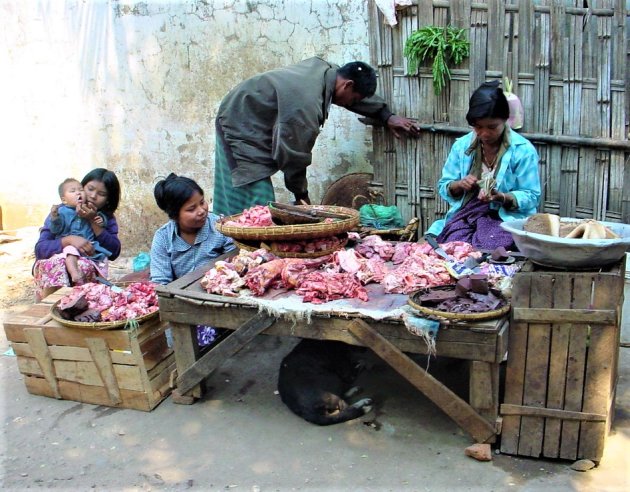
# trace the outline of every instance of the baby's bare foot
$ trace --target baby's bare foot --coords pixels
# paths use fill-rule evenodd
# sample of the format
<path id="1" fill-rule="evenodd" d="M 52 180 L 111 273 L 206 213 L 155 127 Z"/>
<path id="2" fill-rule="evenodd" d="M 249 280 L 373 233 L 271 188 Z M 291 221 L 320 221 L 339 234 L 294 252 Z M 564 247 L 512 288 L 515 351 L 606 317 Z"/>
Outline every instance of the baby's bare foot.
<path id="1" fill-rule="evenodd" d="M 71 281 L 72 279 L 72 285 L 78 286 L 83 285 L 86 283 L 84 278 L 83 275 L 78 275 L 80 276 L 72 276 Z"/>

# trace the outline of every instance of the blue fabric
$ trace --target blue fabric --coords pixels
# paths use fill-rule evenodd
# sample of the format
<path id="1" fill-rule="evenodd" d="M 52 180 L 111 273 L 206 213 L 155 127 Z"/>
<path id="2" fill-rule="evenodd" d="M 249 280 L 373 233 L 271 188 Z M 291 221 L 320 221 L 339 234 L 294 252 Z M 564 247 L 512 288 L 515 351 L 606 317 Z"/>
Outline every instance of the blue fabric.
<path id="1" fill-rule="evenodd" d="M 215 226 L 218 216 L 210 213 L 207 218 L 205 224 L 197 234 L 194 244 L 189 244 L 179 236 L 176 222 L 171 220 L 162 226 L 155 232 L 151 248 L 150 275 L 151 281 L 161 284 L 167 284 L 203 265 L 220 255 L 231 250 L 235 247 L 231 238 L 226 237 L 217 230 Z"/>
<path id="2" fill-rule="evenodd" d="M 495 177 L 497 191 L 504 193 L 511 193 L 518 203 L 518 207 L 510 210 L 502 207 L 498 210 L 499 216 L 502 221 L 526 218 L 536 213 L 540 198 L 541 191 L 538 164 L 538 155 L 534 146 L 526 139 L 508 127 L 510 144 L 501 160 L 499 169 Z M 455 198 L 449 194 L 448 187 L 451 182 L 461 179 L 469 174 L 474 155 L 467 152 L 473 142 L 475 132 L 470 132 L 454 142 L 442 172 L 442 176 L 437 185 L 440 196 L 449 203 L 450 208 L 443 219 L 436 220 L 426 232 L 438 236 L 446 224 L 462 206 L 464 197 Z"/>
<path id="3" fill-rule="evenodd" d="M 213 327 L 205 325 L 196 325 L 197 344 L 201 347 L 207 346 L 213 343 L 216 339 L 218 335 L 216 331 Z"/>
<path id="4" fill-rule="evenodd" d="M 95 253 L 90 258 L 96 261 L 102 261 L 112 255 L 110 251 L 100 245 L 92 228 L 88 221 L 78 216 L 75 208 L 61 204 L 58 209 L 58 216 L 54 219 L 50 219 L 50 231 L 56 238 L 60 238 L 73 235 L 82 237 L 90 241 L 94 245 Z M 103 227 L 107 227 L 107 217 L 101 212 L 97 212 L 103 220 Z"/>
<path id="5" fill-rule="evenodd" d="M 35 247 L 35 254 L 36 260 L 44 260 L 62 252 L 63 248 L 61 244 L 61 239 L 56 237 L 50 230 L 51 221 L 49 215 L 45 220 L 43 227 L 40 230 L 40 235 Z M 119 230 L 117 222 L 113 215 L 106 215 L 107 219 L 107 224 L 100 234 L 96 238 L 100 245 L 112 253 L 108 260 L 114 261 L 120 255 L 121 249 L 121 244 L 118 235 Z"/>

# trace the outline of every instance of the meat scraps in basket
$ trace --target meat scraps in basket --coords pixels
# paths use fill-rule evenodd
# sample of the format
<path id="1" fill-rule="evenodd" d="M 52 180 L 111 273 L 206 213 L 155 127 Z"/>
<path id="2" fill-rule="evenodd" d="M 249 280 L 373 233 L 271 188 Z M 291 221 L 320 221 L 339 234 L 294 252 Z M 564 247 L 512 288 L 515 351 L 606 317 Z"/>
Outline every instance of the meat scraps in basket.
<path id="1" fill-rule="evenodd" d="M 87 283 L 83 285 L 74 287 L 70 293 L 61 298 L 57 306 L 62 317 L 69 320 L 84 322 L 110 322 L 133 319 L 149 314 L 158 310 L 158 299 L 154 286 L 151 282 L 135 282 L 130 284 L 121 292 L 116 292 L 109 286 L 99 283 Z"/>

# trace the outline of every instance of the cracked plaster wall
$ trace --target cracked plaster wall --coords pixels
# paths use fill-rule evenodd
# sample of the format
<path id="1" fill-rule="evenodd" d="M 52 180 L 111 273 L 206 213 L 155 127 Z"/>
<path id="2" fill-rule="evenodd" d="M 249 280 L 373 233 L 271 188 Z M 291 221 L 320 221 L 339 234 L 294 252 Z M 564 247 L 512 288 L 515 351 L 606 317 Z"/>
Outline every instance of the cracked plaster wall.
<path id="1" fill-rule="evenodd" d="M 347 0 L 252 0 L 150 1 L 142 2 L 91 0 L 43 1 L 3 0 L 0 4 L 0 91 L 4 117 L 1 122 L 3 175 L 0 184 L 0 203 L 4 217 L 4 229 L 41 225 L 52 204 L 58 202 L 56 184 L 69 176 L 80 178 L 93 167 L 106 167 L 116 172 L 124 190 L 118 214 L 125 256 L 149 249 L 153 231 L 167 219 L 154 203 L 152 192 L 155 181 L 173 171 L 196 179 L 211 199 L 213 186 L 214 116 L 224 94 L 239 81 L 257 73 L 316 55 L 339 64 L 357 59 L 369 61 L 366 2 Z M 309 175 L 314 202 L 320 200 L 329 184 L 347 173 L 371 171 L 371 132 L 357 121 L 357 115 L 333 106 L 330 116 L 317 142 Z M 283 190 L 280 173 L 275 176 L 276 190 Z M 289 200 L 285 192 L 278 197 Z"/>

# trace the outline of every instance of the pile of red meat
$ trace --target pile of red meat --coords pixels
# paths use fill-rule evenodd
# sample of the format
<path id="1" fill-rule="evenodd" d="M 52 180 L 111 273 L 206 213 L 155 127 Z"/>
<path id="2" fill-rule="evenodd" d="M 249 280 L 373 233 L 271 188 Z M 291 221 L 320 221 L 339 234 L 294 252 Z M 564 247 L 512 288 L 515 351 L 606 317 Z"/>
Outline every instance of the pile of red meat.
<path id="1" fill-rule="evenodd" d="M 262 296 L 269 288 L 280 288 L 293 289 L 306 302 L 321 303 L 340 298 L 356 298 L 366 301 L 368 296 L 364 286 L 372 282 L 381 284 L 386 292 L 408 294 L 422 288 L 449 284 L 454 282 L 444 265 L 444 261 L 438 257 L 429 245 L 405 242 L 391 243 L 376 235 L 366 237 L 354 248 L 340 250 L 330 255 L 314 259 L 278 258 L 264 250 L 249 252 L 241 250 L 239 254 L 228 261 L 220 261 L 202 278 L 201 283 L 207 292 L 236 297 L 241 289 L 248 288 L 254 296 Z M 473 252 L 472 245 L 462 242 L 450 242 L 442 245 L 443 249 L 458 260 L 463 260 Z"/>
<path id="2" fill-rule="evenodd" d="M 225 222 L 224 225 L 228 226 L 249 227 L 265 227 L 274 225 L 270 211 L 267 206 L 258 205 L 245 210 L 239 215 L 237 219 Z"/>
<path id="3" fill-rule="evenodd" d="M 133 282 L 120 292 L 116 292 L 109 286 L 98 283 L 87 283 L 83 285 L 73 287 L 72 291 L 61 299 L 58 304 L 59 313 L 66 319 L 87 322 L 108 322 L 132 319 L 154 312 L 158 310 L 158 298 L 152 283 L 148 282 Z"/>

